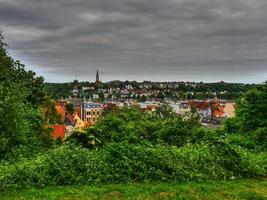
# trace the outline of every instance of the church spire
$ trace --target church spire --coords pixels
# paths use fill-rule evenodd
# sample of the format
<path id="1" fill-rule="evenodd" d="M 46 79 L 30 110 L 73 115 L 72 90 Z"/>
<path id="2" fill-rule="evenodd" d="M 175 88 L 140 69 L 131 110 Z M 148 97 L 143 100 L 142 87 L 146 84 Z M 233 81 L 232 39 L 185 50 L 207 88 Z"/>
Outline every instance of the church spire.
<path id="1" fill-rule="evenodd" d="M 98 68 L 96 74 L 96 79 L 95 84 L 98 86 L 101 82 L 100 81 Z"/>

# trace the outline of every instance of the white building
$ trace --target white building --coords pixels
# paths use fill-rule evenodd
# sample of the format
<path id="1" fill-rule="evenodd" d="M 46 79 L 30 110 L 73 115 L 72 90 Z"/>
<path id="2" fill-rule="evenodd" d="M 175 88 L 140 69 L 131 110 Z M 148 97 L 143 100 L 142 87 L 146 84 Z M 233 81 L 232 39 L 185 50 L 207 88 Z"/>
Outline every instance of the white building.
<path id="1" fill-rule="evenodd" d="M 99 120 L 102 115 L 102 109 L 101 104 L 91 102 L 89 103 L 83 103 L 81 106 L 81 119 L 85 122 L 90 124 L 94 124 Z"/>

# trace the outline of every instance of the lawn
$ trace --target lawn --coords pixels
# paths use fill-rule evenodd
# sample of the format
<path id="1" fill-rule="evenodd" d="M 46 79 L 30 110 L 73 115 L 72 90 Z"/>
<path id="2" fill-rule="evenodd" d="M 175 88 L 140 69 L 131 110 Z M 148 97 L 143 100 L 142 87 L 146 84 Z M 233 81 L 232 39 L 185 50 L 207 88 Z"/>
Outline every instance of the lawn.
<path id="1" fill-rule="evenodd" d="M 191 199 L 208 199 L 212 200 L 219 199 L 235 199 L 260 200 L 267 199 L 267 182 L 266 178 L 261 180 L 244 180 L 200 182 L 174 183 L 152 183 L 126 184 L 95 186 L 64 186 L 48 187 L 40 189 L 31 188 L 26 190 L 2 193 L 0 198 L 8 200 L 25 199 L 55 199 L 66 200 L 77 199 L 81 200 L 86 199 L 138 199 L 142 200 L 147 199 Z"/>

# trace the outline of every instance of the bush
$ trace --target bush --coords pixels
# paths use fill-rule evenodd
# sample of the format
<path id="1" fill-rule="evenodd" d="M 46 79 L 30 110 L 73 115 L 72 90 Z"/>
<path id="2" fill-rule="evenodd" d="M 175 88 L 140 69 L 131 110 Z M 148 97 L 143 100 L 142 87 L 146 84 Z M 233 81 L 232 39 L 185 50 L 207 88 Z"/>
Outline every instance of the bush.
<path id="1" fill-rule="evenodd" d="M 93 131 L 94 129 L 94 127 L 92 127 L 87 131 L 89 132 L 83 132 L 77 131 L 73 132 L 71 136 L 66 139 L 65 142 L 67 142 L 71 144 L 77 145 L 85 148 L 92 149 L 97 149 L 100 145 L 101 147 L 101 141 L 92 134 L 90 133 L 92 129 Z"/>
<path id="2" fill-rule="evenodd" d="M 259 142 L 265 146 L 266 149 L 267 147 L 267 127 L 265 128 L 259 128 L 257 129 L 251 134 L 255 140 Z"/>
<path id="3" fill-rule="evenodd" d="M 222 141 L 203 144 L 188 144 L 181 148 L 175 146 L 151 145 L 135 145 L 124 143 L 112 143 L 99 150 L 90 151 L 83 148 L 68 145 L 64 145 L 43 155 L 39 155 L 35 160 L 25 160 L 15 164 L 2 164 L 0 167 L 0 190 L 6 190 L 10 188 L 33 187 L 31 186 L 41 187 L 49 185 L 85 184 L 112 183 L 139 182 L 144 181 L 167 181 L 176 180 L 180 181 L 208 179 L 226 179 L 232 176 L 239 177 L 252 177 L 266 174 L 266 167 L 267 159 L 265 154 L 253 154 L 240 148 L 236 148 Z"/>
<path id="4" fill-rule="evenodd" d="M 142 112 L 140 109 L 132 107 L 134 108 L 125 108 L 119 109 L 112 113 L 107 114 L 93 129 L 89 128 L 86 132 L 89 134 L 95 135 L 104 145 L 110 143 L 122 142 L 126 142 L 130 144 L 139 144 L 148 142 L 152 144 L 157 144 L 162 143 L 170 145 L 182 146 L 185 145 L 192 135 L 195 128 L 200 128 L 199 124 L 194 121 L 186 120 L 180 116 L 175 113 L 172 113 L 168 110 L 164 112 L 163 111 L 159 112 L 152 113 Z"/>
<path id="5" fill-rule="evenodd" d="M 245 148 L 252 151 L 261 151 L 261 147 L 253 137 L 247 134 L 229 134 L 231 135 L 227 135 L 226 137 L 229 142 L 234 145 L 239 146 L 243 148 Z"/>

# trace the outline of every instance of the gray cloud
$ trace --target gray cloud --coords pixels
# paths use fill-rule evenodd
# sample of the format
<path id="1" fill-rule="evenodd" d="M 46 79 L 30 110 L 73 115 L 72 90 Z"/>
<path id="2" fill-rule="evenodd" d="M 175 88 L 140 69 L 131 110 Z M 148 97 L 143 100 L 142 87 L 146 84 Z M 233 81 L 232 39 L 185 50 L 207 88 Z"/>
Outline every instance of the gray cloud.
<path id="1" fill-rule="evenodd" d="M 76 77 L 82 80 L 94 80 L 95 70 L 99 68 L 104 81 L 115 79 L 148 80 L 175 80 L 218 81 L 261 82 L 267 79 L 267 0 L 144 0 L 75 0 L 59 0 L 55 1 L 49 0 L 0 0 L 0 27 L 4 32 L 5 37 L 10 46 L 9 51 L 14 57 L 23 61 L 27 66 L 45 77 L 47 81 L 71 81 Z"/>

